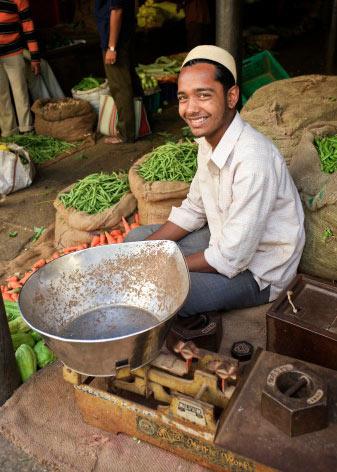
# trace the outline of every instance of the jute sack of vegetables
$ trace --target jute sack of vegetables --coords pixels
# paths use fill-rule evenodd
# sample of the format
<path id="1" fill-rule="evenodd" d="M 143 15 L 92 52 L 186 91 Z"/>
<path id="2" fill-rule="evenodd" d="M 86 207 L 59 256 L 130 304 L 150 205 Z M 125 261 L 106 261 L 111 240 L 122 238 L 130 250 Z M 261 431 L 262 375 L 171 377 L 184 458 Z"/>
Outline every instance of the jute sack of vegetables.
<path id="1" fill-rule="evenodd" d="M 165 222 L 173 206 L 179 206 L 186 197 L 189 190 L 190 184 L 196 170 L 196 165 L 197 145 L 194 143 L 186 142 L 178 144 L 168 143 L 155 149 L 152 153 L 147 154 L 137 161 L 129 170 L 129 178 L 130 188 L 137 200 L 138 210 L 141 224 L 161 224 Z M 183 151 L 182 162 L 187 173 L 183 174 L 177 158 Z"/>
<path id="2" fill-rule="evenodd" d="M 90 103 L 84 100 L 68 98 L 62 99 L 50 99 L 36 100 L 32 106 L 32 110 L 35 114 L 35 130 L 37 134 L 43 135 L 70 142 L 83 140 L 93 132 L 94 125 L 96 121 L 96 114 Z"/>
<path id="3" fill-rule="evenodd" d="M 61 191 L 54 202 L 54 207 L 57 209 L 55 223 L 55 244 L 57 248 L 61 248 L 83 243 L 90 243 L 95 232 L 116 226 L 120 221 L 123 216 L 126 217 L 133 213 L 136 207 L 136 199 L 129 190 L 128 178 L 126 174 L 119 174 L 112 172 L 111 174 L 101 173 L 92 174 Z"/>
<path id="4" fill-rule="evenodd" d="M 312 125 L 305 130 L 300 141 L 290 167 L 290 171 L 301 196 L 305 213 L 306 242 L 299 269 L 302 272 L 315 276 L 333 280 L 337 280 L 337 246 L 336 242 L 337 232 L 337 122 L 320 122 Z"/>
<path id="5" fill-rule="evenodd" d="M 93 77 L 85 77 L 76 85 L 71 90 L 73 98 L 78 99 L 82 99 L 88 101 L 93 107 L 98 115 L 100 104 L 100 95 L 109 95 L 110 91 L 107 79 L 101 79 Z"/>

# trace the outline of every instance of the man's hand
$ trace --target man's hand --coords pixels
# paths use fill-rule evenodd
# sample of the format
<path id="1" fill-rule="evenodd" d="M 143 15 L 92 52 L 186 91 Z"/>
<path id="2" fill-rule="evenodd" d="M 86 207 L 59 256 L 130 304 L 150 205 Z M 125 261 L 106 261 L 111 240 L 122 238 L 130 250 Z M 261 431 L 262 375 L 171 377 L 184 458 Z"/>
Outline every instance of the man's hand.
<path id="1" fill-rule="evenodd" d="M 40 62 L 33 61 L 35 62 L 31 62 L 31 69 L 34 75 L 36 76 L 40 74 L 41 70 Z"/>
<path id="2" fill-rule="evenodd" d="M 114 64 L 116 62 L 117 58 L 117 53 L 116 51 L 112 51 L 108 49 L 105 54 L 105 64 Z"/>
<path id="3" fill-rule="evenodd" d="M 213 267 L 208 264 L 204 256 L 204 252 L 199 252 L 185 257 L 186 259 L 187 265 L 190 272 L 198 272 L 217 273 L 217 270 Z"/>

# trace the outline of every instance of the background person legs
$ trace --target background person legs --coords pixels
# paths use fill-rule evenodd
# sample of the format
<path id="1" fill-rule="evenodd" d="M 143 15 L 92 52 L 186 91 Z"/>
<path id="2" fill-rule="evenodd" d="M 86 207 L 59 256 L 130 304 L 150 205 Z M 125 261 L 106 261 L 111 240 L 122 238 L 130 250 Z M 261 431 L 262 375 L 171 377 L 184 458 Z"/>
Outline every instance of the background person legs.
<path id="1" fill-rule="evenodd" d="M 18 119 L 19 129 L 22 132 L 27 132 L 33 130 L 32 117 L 30 110 L 30 104 L 27 81 L 26 82 L 25 63 L 22 55 L 16 55 L 14 56 L 6 57 L 1 59 L 1 62 L 10 83 L 14 100 L 17 118 Z M 7 131 L 5 127 L 4 131 Z"/>
<path id="2" fill-rule="evenodd" d="M 2 59 L 0 59 L 0 106 L 1 110 L 0 117 L 0 124 L 1 136 L 5 137 L 18 132 L 17 124 L 14 111 L 12 104 L 11 98 L 8 78 L 5 69 L 3 65 Z"/>
<path id="3" fill-rule="evenodd" d="M 118 114 L 118 124 L 117 129 L 123 142 L 135 142 L 135 122 L 134 99 L 133 83 L 130 68 L 130 63 L 127 45 L 122 45 L 118 51 L 117 60 L 115 64 L 105 64 L 105 70 L 108 81 L 111 94 L 115 102 Z"/>

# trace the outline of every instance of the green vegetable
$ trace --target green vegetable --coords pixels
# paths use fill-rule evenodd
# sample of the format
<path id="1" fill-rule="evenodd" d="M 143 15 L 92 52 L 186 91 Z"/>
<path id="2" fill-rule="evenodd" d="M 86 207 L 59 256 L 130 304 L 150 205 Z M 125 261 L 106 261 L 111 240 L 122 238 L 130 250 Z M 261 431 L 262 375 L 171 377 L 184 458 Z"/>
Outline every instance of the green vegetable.
<path id="1" fill-rule="evenodd" d="M 117 174 L 115 171 L 110 174 L 101 172 L 89 175 L 83 179 L 78 181 L 69 192 L 60 195 L 60 200 L 66 208 L 74 208 L 79 211 L 83 211 L 89 214 L 95 214 L 105 210 L 121 200 L 123 195 L 129 191 L 129 186 L 127 174 Z"/>
<path id="2" fill-rule="evenodd" d="M 9 237 L 13 238 L 17 236 L 18 234 L 18 232 L 16 231 L 10 231 L 8 234 Z"/>
<path id="3" fill-rule="evenodd" d="M 31 331 L 30 333 L 33 338 L 35 342 L 36 343 L 41 340 L 42 340 L 42 338 L 40 334 L 34 331 Z"/>
<path id="4" fill-rule="evenodd" d="M 40 340 L 34 347 L 34 351 L 36 355 L 37 359 L 37 363 L 40 368 L 42 368 L 49 364 L 53 362 L 56 358 L 54 354 L 45 344 L 43 340 Z"/>
<path id="5" fill-rule="evenodd" d="M 332 136 L 328 136 L 320 138 L 315 138 L 314 143 L 316 148 L 321 162 L 321 170 L 326 173 L 334 173 L 337 169 L 337 135 Z"/>
<path id="6" fill-rule="evenodd" d="M 16 351 L 20 345 L 25 344 L 30 345 L 28 346 L 32 347 L 35 345 L 35 341 L 30 333 L 23 333 L 19 332 L 11 335 L 14 351 Z"/>
<path id="7" fill-rule="evenodd" d="M 32 239 L 32 242 L 34 242 L 38 240 L 43 233 L 45 229 L 45 227 L 41 226 L 43 227 L 34 227 L 34 235 Z"/>
<path id="8" fill-rule="evenodd" d="M 197 152 L 198 148 L 197 144 L 187 140 L 185 141 L 176 143 L 170 142 L 158 147 L 150 154 L 149 158 L 140 165 L 138 171 L 139 175 L 142 176 L 145 181 L 178 181 L 191 182 L 195 174 L 197 167 Z"/>
<path id="9" fill-rule="evenodd" d="M 23 135 L 17 134 L 6 137 L 1 137 L 1 140 L 7 143 L 14 143 L 25 148 L 28 152 L 30 157 L 34 163 L 39 164 L 52 159 L 58 155 L 63 153 L 74 147 L 78 146 L 78 143 L 70 143 L 47 136 L 44 136 L 31 133 L 28 133 Z"/>
<path id="10" fill-rule="evenodd" d="M 325 241 L 330 238 L 334 236 L 334 235 L 333 231 L 329 228 L 326 228 L 323 232 L 323 240 Z"/>
<path id="11" fill-rule="evenodd" d="M 7 317 L 7 319 L 9 322 L 19 317 L 21 317 L 21 314 L 17 302 L 14 302 L 7 300 L 4 301 L 5 310 Z"/>
<path id="12" fill-rule="evenodd" d="M 15 356 L 18 368 L 23 382 L 27 381 L 37 370 L 37 360 L 36 355 L 33 349 L 29 345 L 25 344 L 21 344 L 15 352 Z"/>
<path id="13" fill-rule="evenodd" d="M 104 81 L 105 80 L 100 78 L 96 78 L 89 76 L 91 77 L 86 77 L 81 80 L 78 84 L 73 87 L 75 91 L 84 91 L 96 88 L 100 86 Z"/>
<path id="14" fill-rule="evenodd" d="M 21 315 L 8 322 L 10 333 L 13 334 L 20 332 L 21 333 L 25 333 L 29 331 L 30 331 L 31 328 L 25 323 Z"/>

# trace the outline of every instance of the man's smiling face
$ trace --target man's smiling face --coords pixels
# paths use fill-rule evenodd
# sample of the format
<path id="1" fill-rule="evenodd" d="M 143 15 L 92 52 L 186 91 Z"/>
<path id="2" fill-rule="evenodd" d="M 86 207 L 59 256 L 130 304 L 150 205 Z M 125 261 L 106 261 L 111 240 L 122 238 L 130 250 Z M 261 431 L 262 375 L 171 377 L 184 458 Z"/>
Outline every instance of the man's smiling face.
<path id="1" fill-rule="evenodd" d="M 233 117 L 233 108 L 228 107 L 223 85 L 215 79 L 216 75 L 216 69 L 215 65 L 207 63 L 198 63 L 193 65 L 184 67 L 180 73 L 178 81 L 178 90 L 179 112 L 182 119 L 187 123 L 195 137 L 205 137 L 213 148 L 217 145 L 231 121 Z"/>

